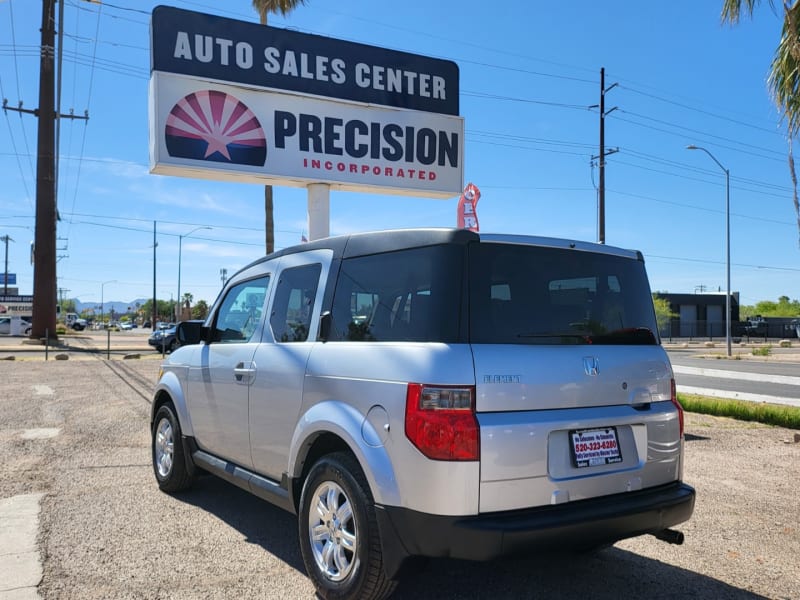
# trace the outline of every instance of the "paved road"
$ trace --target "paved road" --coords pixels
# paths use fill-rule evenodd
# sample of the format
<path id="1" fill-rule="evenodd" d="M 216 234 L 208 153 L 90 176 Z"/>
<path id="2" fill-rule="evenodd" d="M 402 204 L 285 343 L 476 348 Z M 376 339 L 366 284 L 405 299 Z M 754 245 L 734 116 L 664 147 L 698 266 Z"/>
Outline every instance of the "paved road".
<path id="1" fill-rule="evenodd" d="M 158 491 L 150 466 L 148 420 L 150 392 L 158 370 L 158 360 L 107 360 L 88 358 L 61 362 L 28 361 L 0 362 L 0 450 L 4 463 L 0 473 L 0 500 L 23 497 L 40 506 L 37 547 L 44 564 L 40 584 L 33 590 L 45 599 L 172 598 L 314 598 L 300 559 L 296 518 L 212 477 L 202 478 L 193 490 L 173 497 Z M 622 542 L 595 555 L 505 560 L 486 565 L 438 559 L 399 586 L 395 599 L 518 598 L 616 599 L 620 597 L 656 599 L 715 598 L 800 598 L 800 542 L 798 481 L 800 477 L 800 444 L 791 443 L 793 431 L 692 414 L 687 415 L 685 477 L 699 492 L 694 519 L 678 528 L 687 534 L 684 546 L 671 546 L 648 536 Z M 0 547 L 0 561 L 19 552 L 16 547 Z"/>
<path id="2" fill-rule="evenodd" d="M 684 352 L 671 351 L 670 356 L 679 392 L 752 401 L 785 404 L 800 407 L 800 362 L 777 360 L 771 362 L 763 361 L 698 358 Z M 796 354 L 797 359 L 800 360 L 800 354 Z"/>

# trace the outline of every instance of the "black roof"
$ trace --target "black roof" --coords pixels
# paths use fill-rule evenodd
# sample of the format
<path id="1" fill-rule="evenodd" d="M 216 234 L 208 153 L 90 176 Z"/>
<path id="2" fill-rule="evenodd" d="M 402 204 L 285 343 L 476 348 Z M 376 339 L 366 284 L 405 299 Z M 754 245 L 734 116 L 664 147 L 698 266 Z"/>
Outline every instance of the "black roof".
<path id="1" fill-rule="evenodd" d="M 449 243 L 462 244 L 479 241 L 479 234 L 463 229 L 437 228 L 426 228 L 424 229 L 409 229 L 387 230 L 349 234 L 321 239 L 288 247 L 258 259 L 242 269 L 246 269 L 253 265 L 275 258 L 300 252 L 319 249 L 331 249 L 335 258 L 346 258 L 418 247 Z"/>

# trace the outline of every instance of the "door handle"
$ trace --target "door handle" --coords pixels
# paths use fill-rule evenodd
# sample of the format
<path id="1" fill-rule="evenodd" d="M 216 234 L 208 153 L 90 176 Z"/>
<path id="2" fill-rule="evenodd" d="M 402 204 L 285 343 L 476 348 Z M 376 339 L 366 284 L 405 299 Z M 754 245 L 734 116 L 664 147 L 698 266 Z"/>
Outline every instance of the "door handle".
<path id="1" fill-rule="evenodd" d="M 239 362 L 234 368 L 234 376 L 237 382 L 249 384 L 252 380 L 255 374 L 256 370 L 250 362 L 246 367 L 244 362 Z"/>

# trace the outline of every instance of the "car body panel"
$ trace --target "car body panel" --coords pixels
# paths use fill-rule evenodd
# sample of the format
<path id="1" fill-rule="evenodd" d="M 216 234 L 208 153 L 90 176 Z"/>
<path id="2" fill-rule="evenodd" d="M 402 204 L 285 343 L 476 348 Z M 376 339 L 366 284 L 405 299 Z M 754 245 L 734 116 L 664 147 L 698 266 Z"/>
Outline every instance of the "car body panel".
<path id="1" fill-rule="evenodd" d="M 199 349 L 196 347 L 187 347 L 175 352 L 162 364 L 160 377 L 155 388 L 154 395 L 156 399 L 164 395 L 174 404 L 183 434 L 190 437 L 195 436 L 192 424 L 192 416 L 187 405 L 185 392 L 189 366 L 192 362 L 192 355 Z M 151 408 L 151 423 L 154 419 L 156 411 L 160 405 L 159 401 L 154 401 Z"/>
<path id="2" fill-rule="evenodd" d="M 256 372 L 249 393 L 249 434 L 253 464 L 257 472 L 278 479 L 287 471 L 292 434 L 300 413 L 303 396 L 307 361 L 316 337 L 313 332 L 318 331 L 321 300 L 319 293 L 310 307 L 309 337 L 307 341 L 289 342 L 276 342 L 270 318 L 275 312 L 273 293 L 267 310 L 260 344 L 256 345 L 252 361 Z M 306 266 L 320 265 L 320 273 L 316 282 L 317 290 L 321 290 L 328 275 L 332 254 L 329 250 L 319 250 L 281 258 L 279 264 L 263 265 L 262 270 L 273 272 L 274 285 L 280 285 L 285 271 Z"/>
<path id="3" fill-rule="evenodd" d="M 493 512 L 562 503 L 652 487 L 680 479 L 682 470 L 682 444 L 678 440 L 678 414 L 673 404 L 669 401 L 653 403 L 644 409 L 628 406 L 519 412 L 481 413 L 478 417 L 481 427 L 481 477 L 480 512 Z M 570 430 L 615 427 L 623 462 L 578 468 L 572 463 Z"/>
<path id="4" fill-rule="evenodd" d="M 670 399 L 672 371 L 665 350 L 660 346 L 625 345 L 615 346 L 591 345 L 565 345 L 561 346 L 472 344 L 477 384 L 476 412 L 520 411 L 565 408 L 600 407 L 615 405 L 633 405 Z"/>
<path id="5" fill-rule="evenodd" d="M 200 346 L 187 376 L 187 405 L 193 419 L 195 440 L 200 448 L 245 467 L 252 467 L 248 430 L 249 407 L 248 402 L 251 377 L 236 375 L 236 365 L 250 365 L 257 343 L 241 344 L 212 344 Z"/>
<path id="6" fill-rule="evenodd" d="M 432 383 L 440 385 L 474 386 L 474 372 L 469 344 L 382 342 L 330 342 L 315 344 L 308 363 L 303 414 L 307 414 L 315 404 L 334 400 L 352 405 L 361 417 L 360 425 L 369 422 L 371 408 L 378 407 L 386 414 L 378 424 L 381 445 L 391 453 L 394 478 L 402 491 L 397 506 L 438 515 L 464 515 L 477 513 L 480 470 L 479 461 L 461 462 L 436 461 L 426 458 L 405 436 L 405 412 L 408 383 Z M 384 495 L 380 488 L 373 488 L 376 499 L 385 504 L 393 504 L 398 500 Z"/>

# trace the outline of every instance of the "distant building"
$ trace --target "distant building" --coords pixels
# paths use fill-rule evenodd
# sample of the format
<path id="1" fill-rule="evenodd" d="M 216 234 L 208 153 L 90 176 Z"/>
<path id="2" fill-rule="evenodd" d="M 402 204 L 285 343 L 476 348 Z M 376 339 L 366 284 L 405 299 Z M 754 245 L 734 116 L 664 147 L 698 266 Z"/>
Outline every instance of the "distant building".
<path id="1" fill-rule="evenodd" d="M 657 295 L 667 300 L 670 304 L 671 312 L 677 315 L 665 329 L 660 332 L 662 337 L 725 337 L 725 314 L 726 298 L 725 293 L 707 293 L 693 294 L 667 293 L 657 292 Z M 740 318 L 739 292 L 731 292 L 731 323 L 732 335 L 737 335 L 740 330 L 739 322 Z"/>
<path id="2" fill-rule="evenodd" d="M 725 293 L 680 294 L 660 292 L 655 293 L 669 302 L 671 312 L 677 315 L 670 323 L 659 332 L 662 338 L 725 338 Z M 785 338 L 800 337 L 800 318 L 772 317 L 753 317 L 748 321 L 740 321 L 739 292 L 731 292 L 731 335 L 736 338 Z"/>

